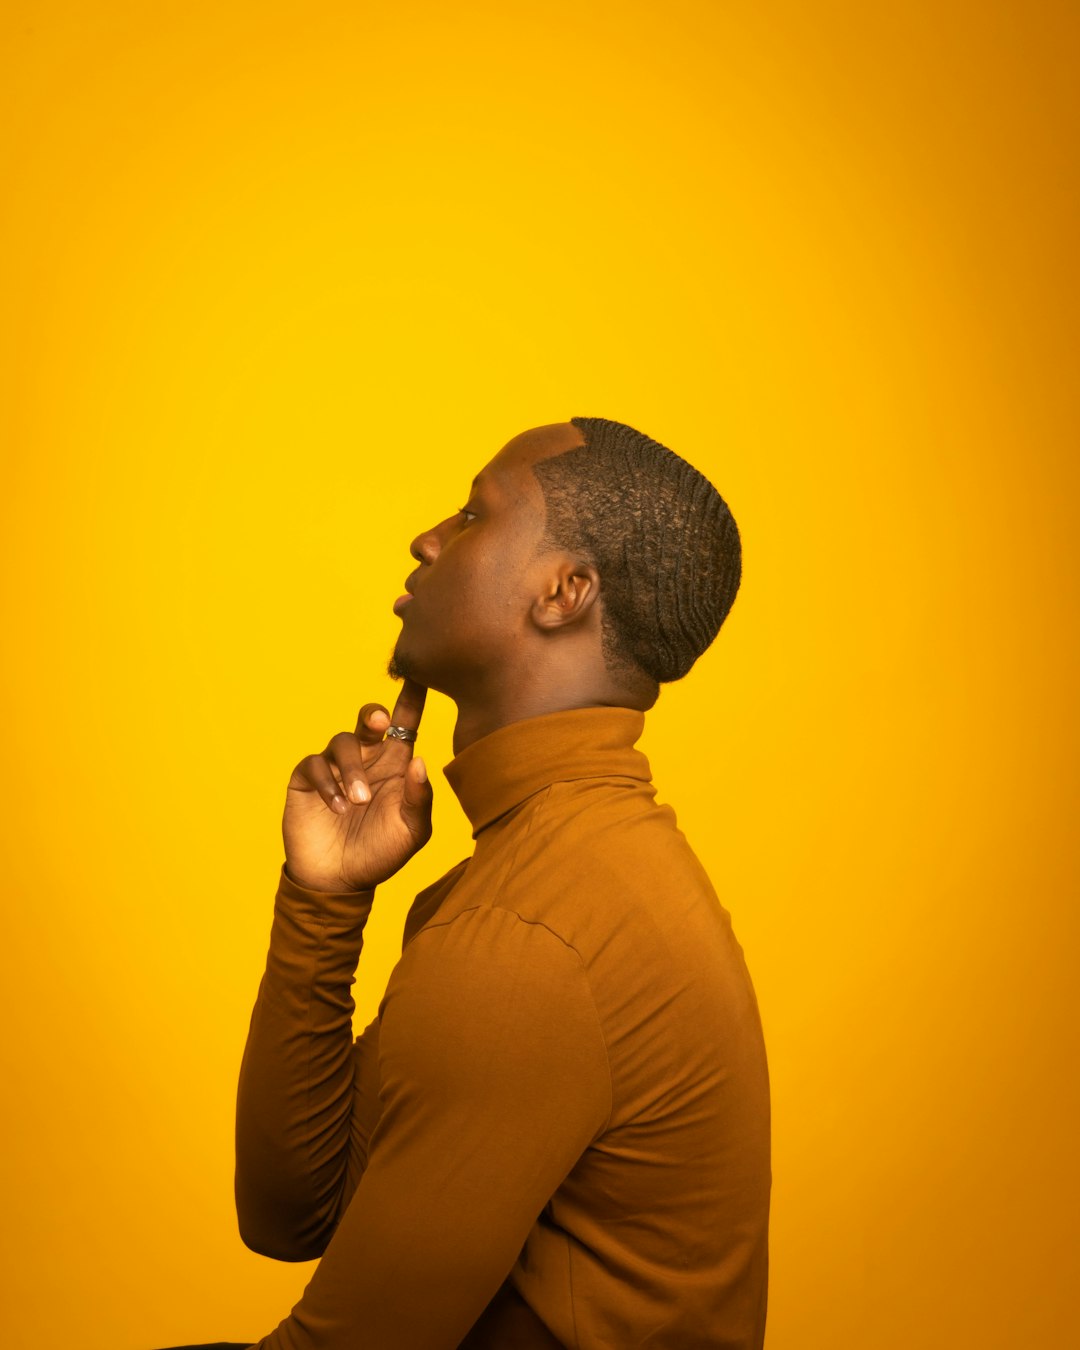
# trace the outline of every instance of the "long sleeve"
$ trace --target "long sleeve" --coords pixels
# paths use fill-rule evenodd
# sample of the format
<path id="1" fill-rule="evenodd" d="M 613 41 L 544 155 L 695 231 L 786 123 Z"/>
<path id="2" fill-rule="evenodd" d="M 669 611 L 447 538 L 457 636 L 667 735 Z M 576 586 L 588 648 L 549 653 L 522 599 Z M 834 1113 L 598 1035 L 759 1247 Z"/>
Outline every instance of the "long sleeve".
<path id="1" fill-rule="evenodd" d="M 240 1235 L 250 1249 L 279 1260 L 302 1261 L 320 1257 L 359 1180 L 379 1107 L 377 1095 L 378 1022 L 372 1022 L 361 1037 L 353 1039 L 351 989 L 375 892 L 325 893 L 308 891 L 291 881 L 282 865 L 275 901 L 268 956 L 252 1014 L 240 1071 L 237 1097 L 235 1196 Z"/>
<path id="2" fill-rule="evenodd" d="M 428 925 L 409 940 L 389 982 L 380 1015 L 378 1055 L 378 1111 L 360 1180 L 300 1301 L 257 1350 L 454 1350 L 501 1287 L 543 1209 L 588 1145 L 604 1130 L 612 1109 L 611 1078 L 604 1039 L 580 955 L 542 924 L 527 922 L 511 911 L 480 906 Z M 346 1052 L 339 1048 L 332 1057 L 344 1082 L 348 1072 Z"/>
<path id="3" fill-rule="evenodd" d="M 710 1346 L 762 1350 L 767 1308 L 770 1124 L 767 1060 L 754 990 L 731 919 L 667 805 L 657 805 L 647 758 L 632 747 L 644 724 L 639 710 L 592 706 L 545 714 L 505 725 L 467 745 L 443 771 L 473 828 L 474 852 L 417 895 L 403 923 L 403 947 L 370 1027 L 352 1039 L 353 984 L 372 895 L 307 893 L 282 874 L 267 961 L 242 1066 L 238 1115 L 237 1207 L 245 1242 L 285 1261 L 320 1258 L 298 1301 L 252 1350 L 535 1350 Z"/>

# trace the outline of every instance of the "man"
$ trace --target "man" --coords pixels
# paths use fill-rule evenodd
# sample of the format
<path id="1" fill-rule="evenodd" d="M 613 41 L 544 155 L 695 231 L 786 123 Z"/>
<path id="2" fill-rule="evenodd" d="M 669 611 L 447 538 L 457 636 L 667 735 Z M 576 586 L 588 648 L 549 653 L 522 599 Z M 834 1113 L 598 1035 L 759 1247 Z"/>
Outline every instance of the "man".
<path id="1" fill-rule="evenodd" d="M 395 607 L 402 625 L 388 671 L 403 682 L 392 716 L 378 703 L 363 706 L 356 726 L 298 764 L 288 785 L 283 824 L 285 849 L 265 970 L 253 1012 L 238 1086 L 236 1199 L 241 1237 L 252 1250 L 286 1262 L 322 1258 L 298 1303 L 258 1350 L 529 1350 L 539 1347 L 759 1350 L 764 1340 L 770 1176 L 768 1071 L 754 991 L 728 917 L 668 807 L 657 805 L 647 760 L 634 746 L 662 682 L 681 678 L 714 638 L 737 593 L 741 557 L 737 527 L 716 488 L 673 452 L 617 421 L 579 417 L 517 435 L 478 474 L 466 505 L 412 541 L 415 566 Z M 430 839 L 432 787 L 413 746 L 428 688 L 447 694 L 457 706 L 453 759 L 444 772 L 472 824 L 476 851 L 416 897 L 377 1018 L 353 1040 L 351 988 L 375 891 Z"/>

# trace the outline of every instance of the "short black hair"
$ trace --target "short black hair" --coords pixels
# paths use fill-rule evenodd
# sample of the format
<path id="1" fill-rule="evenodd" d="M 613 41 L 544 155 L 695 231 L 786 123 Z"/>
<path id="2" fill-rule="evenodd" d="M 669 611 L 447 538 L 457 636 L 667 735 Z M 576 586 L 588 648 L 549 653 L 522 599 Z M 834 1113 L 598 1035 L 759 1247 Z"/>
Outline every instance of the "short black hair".
<path id="1" fill-rule="evenodd" d="M 658 683 L 680 680 L 715 638 L 734 601 L 741 580 L 741 546 L 738 528 L 726 503 L 709 480 L 679 455 L 630 426 L 604 418 L 574 417 L 569 420 L 585 436 L 585 444 L 532 464 L 544 496 L 547 516 L 543 546 L 582 553 L 600 573 L 603 657 L 611 673 L 644 673 Z"/>

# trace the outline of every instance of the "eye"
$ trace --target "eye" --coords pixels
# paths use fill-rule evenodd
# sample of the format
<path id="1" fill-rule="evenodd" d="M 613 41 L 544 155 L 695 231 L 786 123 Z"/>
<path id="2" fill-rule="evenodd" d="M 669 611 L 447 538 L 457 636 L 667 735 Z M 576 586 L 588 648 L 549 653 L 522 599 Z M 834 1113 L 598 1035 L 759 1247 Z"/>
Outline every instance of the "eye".
<path id="1" fill-rule="evenodd" d="M 474 519 L 477 513 L 469 511 L 466 507 L 458 508 L 458 513 L 466 516 Z"/>

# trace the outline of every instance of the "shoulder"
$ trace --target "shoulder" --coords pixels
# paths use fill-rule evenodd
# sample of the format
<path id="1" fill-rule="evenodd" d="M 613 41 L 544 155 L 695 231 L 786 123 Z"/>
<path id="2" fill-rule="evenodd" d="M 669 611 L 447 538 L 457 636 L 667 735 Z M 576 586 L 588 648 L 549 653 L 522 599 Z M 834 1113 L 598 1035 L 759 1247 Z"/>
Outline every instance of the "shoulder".
<path id="1" fill-rule="evenodd" d="M 380 1008 L 380 1058 L 384 1075 L 411 1075 L 453 1091 L 497 1073 L 505 1091 L 515 1082 L 531 1091 L 547 1075 L 591 1084 L 590 1093 L 609 1079 L 607 1052 L 587 972 L 576 949 L 543 923 L 527 920 L 511 909 L 479 905 L 429 923 L 411 938 L 390 977 Z"/>
<path id="2" fill-rule="evenodd" d="M 467 985 L 470 996 L 494 998 L 513 989 L 524 990 L 554 979 L 559 987 L 580 983 L 584 976 L 584 967 L 576 947 L 546 922 L 489 900 L 472 904 L 444 916 L 435 915 L 408 939 L 400 961 L 393 971 L 387 989 L 387 995 L 416 977 L 434 978 L 441 989 L 459 983 Z"/>

